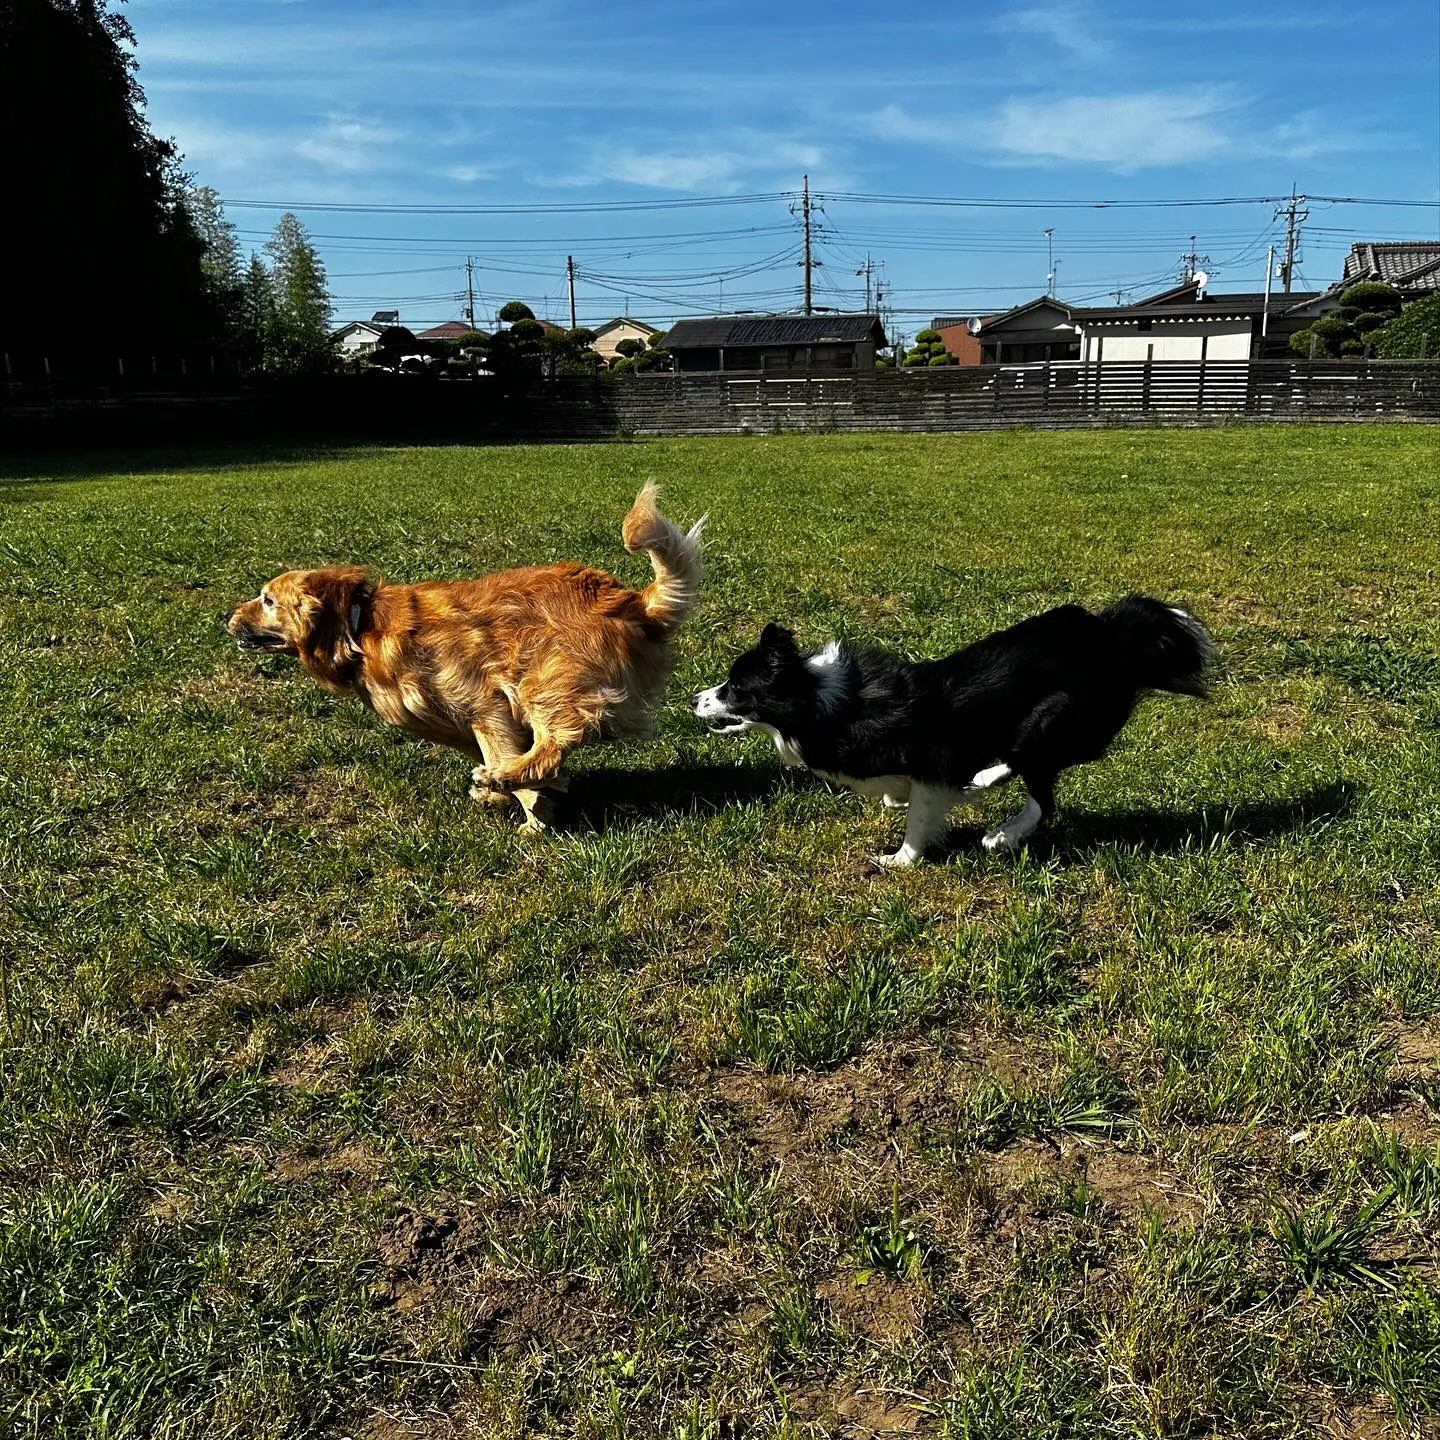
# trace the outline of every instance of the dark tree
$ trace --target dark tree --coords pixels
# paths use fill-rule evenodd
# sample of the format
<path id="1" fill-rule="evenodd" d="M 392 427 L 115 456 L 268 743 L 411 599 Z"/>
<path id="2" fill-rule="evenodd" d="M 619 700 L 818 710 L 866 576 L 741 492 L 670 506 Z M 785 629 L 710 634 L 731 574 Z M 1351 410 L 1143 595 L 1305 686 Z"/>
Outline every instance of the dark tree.
<path id="1" fill-rule="evenodd" d="M 1293 334 L 1288 345 L 1298 355 L 1309 356 L 1313 347 L 1316 357 L 1327 358 L 1364 355 L 1374 343 L 1377 334 L 1399 314 L 1403 303 L 1401 295 L 1389 285 L 1377 282 L 1359 282 L 1340 293 L 1338 307 L 1306 329 Z"/>
<path id="2" fill-rule="evenodd" d="M 94 354 L 97 314 L 121 318 L 130 354 L 174 356 L 210 347 L 220 336 L 224 321 L 201 269 L 204 247 L 186 210 L 178 155 L 173 145 L 152 135 L 145 124 L 130 25 L 102 0 L 2 0 L 0 11 L 0 186 L 9 214 L 0 229 L 0 272 L 9 282 L 0 317 L 0 348 L 27 360 Z"/>

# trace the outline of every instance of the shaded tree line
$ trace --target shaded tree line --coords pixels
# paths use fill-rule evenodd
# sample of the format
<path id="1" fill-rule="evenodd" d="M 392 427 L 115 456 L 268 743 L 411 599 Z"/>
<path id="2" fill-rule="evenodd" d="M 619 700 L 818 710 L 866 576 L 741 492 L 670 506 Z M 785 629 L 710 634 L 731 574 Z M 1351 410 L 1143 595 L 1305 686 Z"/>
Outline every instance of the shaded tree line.
<path id="1" fill-rule="evenodd" d="M 319 258 L 293 215 L 283 217 L 262 258 L 242 262 L 236 237 L 212 188 L 191 188 L 174 143 L 150 133 L 130 25 L 106 0 L 0 0 L 0 186 L 10 213 L 0 231 L 0 271 L 9 283 L 0 316 L 0 350 L 22 364 L 94 360 L 97 326 L 112 326 L 117 354 L 167 356 L 227 353 L 252 363 L 299 370 L 328 363 L 329 302 Z"/>

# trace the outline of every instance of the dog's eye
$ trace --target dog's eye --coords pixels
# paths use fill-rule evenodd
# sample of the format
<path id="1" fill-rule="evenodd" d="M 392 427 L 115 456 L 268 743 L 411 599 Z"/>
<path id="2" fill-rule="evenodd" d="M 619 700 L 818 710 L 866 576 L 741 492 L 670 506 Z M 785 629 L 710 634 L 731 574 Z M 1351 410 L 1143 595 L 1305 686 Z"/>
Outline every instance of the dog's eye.
<path id="1" fill-rule="evenodd" d="M 272 595 L 266 594 L 262 594 L 262 605 L 267 609 L 274 609 L 276 603 Z"/>

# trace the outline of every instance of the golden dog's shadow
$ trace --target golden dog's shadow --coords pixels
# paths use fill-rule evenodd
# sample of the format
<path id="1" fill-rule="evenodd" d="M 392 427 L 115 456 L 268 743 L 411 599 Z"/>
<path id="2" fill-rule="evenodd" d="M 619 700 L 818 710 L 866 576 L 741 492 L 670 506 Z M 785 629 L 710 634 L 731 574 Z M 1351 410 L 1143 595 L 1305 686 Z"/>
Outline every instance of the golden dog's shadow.
<path id="1" fill-rule="evenodd" d="M 559 802 L 556 827 L 562 831 L 619 830 L 660 817 L 718 813 L 735 805 L 769 799 L 793 782 L 793 777 L 777 766 L 766 767 L 743 763 L 688 763 L 621 769 L 597 769 L 573 774 L 569 791 Z"/>

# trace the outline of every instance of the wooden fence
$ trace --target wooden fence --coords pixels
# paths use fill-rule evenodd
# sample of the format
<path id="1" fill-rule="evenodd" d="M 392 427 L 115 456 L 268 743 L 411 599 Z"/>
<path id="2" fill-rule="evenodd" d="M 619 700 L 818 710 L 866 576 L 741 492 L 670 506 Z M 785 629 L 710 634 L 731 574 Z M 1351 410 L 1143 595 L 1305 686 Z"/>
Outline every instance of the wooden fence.
<path id="1" fill-rule="evenodd" d="M 1384 419 L 1440 422 L 1440 364 L 1429 362 L 1056 362 L 1016 366 L 951 367 L 808 379 L 714 374 L 625 377 L 616 387 L 616 406 L 623 428 L 635 434 L 772 432 L 788 430 L 892 431 L 958 431 L 1027 425 L 1054 427 L 1154 424 L 1177 425 L 1276 420 L 1351 421 Z"/>
<path id="2" fill-rule="evenodd" d="M 867 372 L 844 376 L 780 377 L 744 373 L 650 374 L 505 383 L 496 378 L 450 379 L 374 374 L 287 379 L 152 372 L 89 384 L 80 376 L 15 379 L 0 386 L 0 444 L 135 441 L 262 439 L 300 435 L 366 439 L 485 441 L 780 432 L 965 431 L 1026 425 L 1046 428 L 1302 421 L 1440 421 L 1440 362 L 1280 361 L 1048 363 Z"/>

